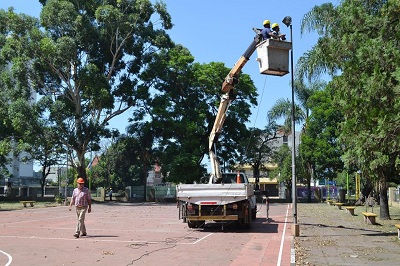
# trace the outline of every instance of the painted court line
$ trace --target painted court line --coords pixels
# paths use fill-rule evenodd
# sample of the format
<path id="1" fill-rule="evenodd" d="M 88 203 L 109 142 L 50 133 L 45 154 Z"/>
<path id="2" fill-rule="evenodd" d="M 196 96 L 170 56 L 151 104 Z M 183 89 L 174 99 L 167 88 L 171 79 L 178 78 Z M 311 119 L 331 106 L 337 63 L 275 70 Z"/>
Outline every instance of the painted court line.
<path id="1" fill-rule="evenodd" d="M 206 238 L 214 234 L 212 233 L 209 234 L 203 237 L 192 243 L 192 244 L 196 244 L 200 242 Z"/>
<path id="2" fill-rule="evenodd" d="M 4 223 L 0 223 L 2 225 L 7 225 L 7 226 L 12 223 L 12 224 L 23 223 L 29 223 L 41 221 L 45 221 L 57 219 L 64 219 L 68 217 L 72 217 L 69 215 L 67 216 L 61 216 L 51 217 L 44 219 L 25 220 L 21 221 L 16 221 Z"/>
<path id="3" fill-rule="evenodd" d="M 104 242 L 123 243 L 127 243 L 148 244 L 155 244 L 166 243 L 171 244 L 169 243 L 174 242 L 174 244 L 181 245 L 194 245 L 202 241 L 206 238 L 212 235 L 214 233 L 211 233 L 201 238 L 200 238 L 193 242 L 188 242 L 180 243 L 172 241 L 144 241 L 122 240 L 118 240 L 102 239 L 98 239 L 91 237 L 79 238 L 79 240 L 71 237 L 72 238 L 61 238 L 47 237 L 25 236 L 0 236 L 0 238 L 7 238 L 24 239 L 51 240 L 55 240 L 60 241 L 58 240 L 77 241 L 83 241 L 100 242 Z"/>
<path id="4" fill-rule="evenodd" d="M 281 264 L 283 248 L 285 236 L 287 222 L 289 209 L 289 204 L 286 211 L 286 213 L 284 227 L 282 235 L 281 243 L 278 257 L 278 261 L 277 266 L 280 266 Z"/>
<path id="5" fill-rule="evenodd" d="M 8 261 L 5 265 L 5 266 L 9 266 L 12 262 L 12 256 L 5 252 L 1 250 L 0 249 L 0 253 L 1 253 L 7 256 L 8 257 Z"/>

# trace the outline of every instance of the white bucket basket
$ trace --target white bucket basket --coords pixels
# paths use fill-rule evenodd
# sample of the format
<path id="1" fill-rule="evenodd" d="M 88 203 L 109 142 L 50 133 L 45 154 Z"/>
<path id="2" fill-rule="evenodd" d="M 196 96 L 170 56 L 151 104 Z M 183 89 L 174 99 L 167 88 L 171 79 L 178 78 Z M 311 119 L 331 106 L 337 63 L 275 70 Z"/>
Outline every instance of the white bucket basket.
<path id="1" fill-rule="evenodd" d="M 259 64 L 260 73 L 262 74 L 278 76 L 282 76 L 289 73 L 289 52 L 292 48 L 292 42 L 283 41 L 272 39 L 267 39 L 259 44 L 256 49 L 257 51 L 257 60 Z"/>

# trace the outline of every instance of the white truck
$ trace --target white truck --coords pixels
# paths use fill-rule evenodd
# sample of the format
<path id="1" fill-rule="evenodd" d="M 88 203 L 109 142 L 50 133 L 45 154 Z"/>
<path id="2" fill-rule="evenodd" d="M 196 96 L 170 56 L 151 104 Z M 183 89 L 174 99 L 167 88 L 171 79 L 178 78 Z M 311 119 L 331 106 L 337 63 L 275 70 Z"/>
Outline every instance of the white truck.
<path id="1" fill-rule="evenodd" d="M 238 82 L 240 71 L 250 58 L 257 46 L 262 40 L 261 30 L 253 29 L 257 34 L 251 44 L 235 65 L 230 71 L 223 82 L 222 89 L 223 93 L 212 131 L 209 138 L 209 152 L 211 163 L 211 174 L 208 184 L 181 184 L 177 185 L 177 197 L 180 217 L 188 224 L 189 228 L 194 228 L 203 227 L 206 221 L 235 221 L 242 227 L 247 228 L 251 226 L 252 220 L 256 218 L 256 202 L 254 192 L 254 185 L 249 183 L 247 177 L 244 173 L 228 173 L 222 174 L 215 150 L 215 144 L 222 129 L 230 104 L 234 99 L 233 88 Z"/>
<path id="2" fill-rule="evenodd" d="M 204 184 L 181 184 L 177 185 L 177 196 L 180 212 L 180 218 L 187 222 L 189 228 L 195 228 L 204 227 L 205 221 L 211 221 L 224 222 L 235 221 L 241 228 L 250 228 L 252 220 L 256 218 L 257 207 L 254 192 L 254 185 L 249 183 L 245 173 L 223 173 L 220 182 Z"/>
<path id="3" fill-rule="evenodd" d="M 235 173 L 221 173 L 220 165 L 217 158 L 215 145 L 221 132 L 227 113 L 230 103 L 235 99 L 233 89 L 238 82 L 240 71 L 250 58 L 256 49 L 259 55 L 265 55 L 257 59 L 260 69 L 260 73 L 265 74 L 281 76 L 288 73 L 287 68 L 288 60 L 286 55 L 291 43 L 284 43 L 280 41 L 269 39 L 263 41 L 261 30 L 254 28 L 256 35 L 252 42 L 245 52 L 230 71 L 226 77 L 222 85 L 222 91 L 223 93 L 216 118 L 209 139 L 209 153 L 211 164 L 211 175 L 207 184 L 179 184 L 176 188 L 176 194 L 179 210 L 179 218 L 188 223 L 189 228 L 195 228 L 204 227 L 206 221 L 229 222 L 236 222 L 241 228 L 249 228 L 252 222 L 256 217 L 257 209 L 254 184 L 249 183 L 247 176 L 243 173 L 239 172 Z M 268 47 L 277 51 L 273 54 L 267 51 Z M 278 65 L 274 66 L 274 58 L 277 58 Z M 282 61 L 287 63 L 282 66 Z"/>

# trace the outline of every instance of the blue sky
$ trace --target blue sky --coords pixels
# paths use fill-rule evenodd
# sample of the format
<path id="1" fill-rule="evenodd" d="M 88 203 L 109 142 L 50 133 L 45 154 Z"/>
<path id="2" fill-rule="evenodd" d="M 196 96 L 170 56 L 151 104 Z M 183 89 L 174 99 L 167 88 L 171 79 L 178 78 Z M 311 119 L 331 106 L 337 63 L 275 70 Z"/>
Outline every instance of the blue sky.
<path id="1" fill-rule="evenodd" d="M 197 62 L 203 63 L 216 62 L 222 62 L 229 68 L 233 66 L 249 46 L 254 36 L 253 27 L 262 28 L 262 22 L 266 19 L 280 24 L 281 31 L 289 36 L 289 29 L 281 21 L 286 16 L 292 16 L 294 66 L 301 55 L 316 44 L 317 37 L 316 33 L 307 33 L 300 37 L 300 22 L 304 15 L 313 7 L 327 2 L 331 2 L 336 5 L 339 1 L 308 0 L 304 1 L 292 0 L 269 1 L 239 0 L 224 1 L 210 0 L 195 1 L 185 0 L 164 0 L 166 4 L 174 25 L 173 29 L 168 32 L 174 41 L 188 48 Z M 256 56 L 256 51 L 244 67 L 243 72 L 251 76 L 258 90 L 259 96 L 258 101 L 260 105 L 254 108 L 248 125 L 262 128 L 266 127 L 266 113 L 279 98 L 291 99 L 290 74 L 280 77 L 263 75 L 259 73 L 258 64 L 255 60 Z M 41 6 L 37 0 L 19 0 L 15 1 L 5 0 L 0 0 L 0 8 L 5 9 L 13 5 L 16 12 L 39 17 Z M 123 134 L 127 123 L 127 115 L 115 118 L 110 124 L 111 127 L 120 129 Z"/>

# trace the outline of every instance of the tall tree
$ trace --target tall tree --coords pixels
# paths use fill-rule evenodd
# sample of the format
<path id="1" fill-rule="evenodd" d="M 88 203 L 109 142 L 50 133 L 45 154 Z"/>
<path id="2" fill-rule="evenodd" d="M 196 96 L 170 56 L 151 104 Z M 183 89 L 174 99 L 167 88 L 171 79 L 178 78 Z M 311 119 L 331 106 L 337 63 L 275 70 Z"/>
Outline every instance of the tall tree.
<path id="1" fill-rule="evenodd" d="M 41 178 L 40 182 L 41 186 L 42 198 L 44 195 L 44 188 L 46 184 L 46 178 L 50 173 L 51 167 L 59 163 L 60 159 L 60 155 L 66 153 L 61 141 L 59 138 L 56 130 L 47 119 L 43 119 L 41 116 L 42 110 L 46 108 L 46 97 L 43 97 L 36 103 L 20 99 L 13 101 L 9 109 L 9 116 L 16 133 L 14 136 L 16 136 L 19 144 L 14 152 L 23 152 L 19 157 L 24 161 L 36 161 L 41 168 Z"/>
<path id="2" fill-rule="evenodd" d="M 130 146 L 134 147 L 134 151 L 129 154 L 133 157 L 139 162 L 133 165 L 137 165 L 139 178 L 138 177 L 139 184 L 144 187 L 144 196 L 143 201 L 146 201 L 147 182 L 148 174 L 151 169 L 151 166 L 154 165 L 155 160 L 153 155 L 154 151 L 154 137 L 155 135 L 151 126 L 151 123 L 147 122 L 143 123 L 138 123 L 130 125 L 128 129 L 128 133 L 130 138 Z"/>
<path id="3" fill-rule="evenodd" d="M 285 195 L 286 195 L 286 199 L 291 199 L 292 197 L 292 166 L 291 151 L 288 145 L 282 145 L 275 153 L 273 157 L 273 162 L 277 164 L 279 166 L 272 173 L 273 175 L 278 177 L 279 184 L 280 183 L 284 183 L 286 188 Z"/>
<path id="4" fill-rule="evenodd" d="M 339 126 L 343 119 L 340 110 L 336 108 L 332 101 L 332 94 L 328 87 L 324 90 L 316 92 L 309 100 L 308 104 L 311 110 L 311 115 L 307 118 L 306 126 L 301 136 L 300 155 L 305 163 L 306 162 L 307 169 L 311 170 L 315 174 L 315 178 L 331 180 L 337 176 L 338 172 L 343 171 L 343 163 L 342 158 L 343 152 L 338 141 L 339 130 Z"/>
<path id="5" fill-rule="evenodd" d="M 307 83 L 300 77 L 294 81 L 294 91 L 298 103 L 295 103 L 295 111 L 294 115 L 296 124 L 302 125 L 302 132 L 307 127 L 306 123 L 308 118 L 310 114 L 310 107 L 308 102 L 311 96 L 326 86 L 326 82 L 318 80 L 311 82 Z M 288 135 L 290 131 L 294 137 L 291 126 L 292 118 L 292 103 L 287 99 L 280 99 L 271 109 L 268 113 L 268 117 L 272 119 L 284 119 L 283 127 L 283 131 Z M 313 163 L 306 160 L 306 157 L 300 157 L 303 159 L 299 161 L 305 164 L 302 169 L 307 169 L 306 173 L 306 180 L 309 193 L 308 194 L 308 200 L 311 201 L 311 179 L 313 171 Z"/>
<path id="6" fill-rule="evenodd" d="M 291 134 L 291 127 L 292 115 L 291 117 L 292 109 L 292 104 L 291 100 L 282 98 L 277 100 L 277 101 L 268 112 L 267 117 L 271 120 L 280 121 L 278 120 L 283 120 L 282 129 L 285 133 L 287 135 Z M 299 104 L 295 103 L 295 118 L 296 124 L 300 124 L 301 122 L 305 121 L 306 117 L 306 113 L 304 112 Z"/>
<path id="7" fill-rule="evenodd" d="M 30 29 L 38 27 L 37 20 L 28 16 L 22 15 L 19 16 L 14 13 L 11 7 L 8 11 L 0 10 L 0 19 L 1 23 L 0 30 L 0 121 L 1 125 L 0 130 L 0 159 L 1 177 L 10 175 L 5 169 L 5 164 L 8 163 L 7 156 L 13 151 L 16 155 L 18 151 L 12 148 L 22 141 L 22 137 L 14 125 L 21 125 L 17 121 L 15 115 L 19 105 L 27 106 L 28 103 L 32 103 L 32 91 L 29 87 L 29 81 L 26 77 L 27 71 L 25 66 L 29 65 L 30 59 L 25 53 L 26 45 L 30 40 L 26 33 Z M 18 118 L 23 118 L 23 115 L 18 115 Z M 18 114 L 25 112 L 22 109 Z"/>
<path id="8" fill-rule="evenodd" d="M 336 8 L 329 4 L 314 8 L 303 18 L 302 29 L 316 30 L 321 36 L 317 44 L 309 53 L 318 56 L 310 57 L 303 61 L 304 73 L 310 77 L 318 69 L 320 73 L 326 70 L 339 70 L 330 85 L 335 92 L 335 99 L 343 113 L 345 119 L 342 125 L 340 139 L 346 152 L 344 158 L 345 163 L 348 167 L 355 162 L 359 162 L 358 168 L 364 171 L 362 176 L 368 176 L 375 179 L 379 183 L 380 197 L 380 219 L 390 219 L 387 196 L 387 181 L 394 177 L 398 178 L 399 174 L 396 169 L 399 163 L 400 145 L 397 137 L 400 129 L 399 108 L 399 92 L 400 70 L 399 66 L 400 56 L 398 41 L 399 29 L 399 21 L 398 12 L 400 5 L 397 1 L 375 1 L 360 0 L 356 1 L 343 1 Z"/>
<path id="9" fill-rule="evenodd" d="M 176 45 L 173 49 L 162 51 L 156 59 L 151 64 L 155 66 L 148 69 L 157 73 L 150 73 L 142 76 L 149 84 L 153 84 L 154 93 L 145 107 L 150 110 L 150 119 L 155 137 L 156 146 L 155 157 L 161 161 L 163 175 L 167 177 L 167 181 L 189 183 L 200 180 L 207 172 L 203 160 L 208 153 L 208 140 L 217 112 L 220 100 L 220 92 L 223 79 L 229 71 L 222 63 L 212 62 L 208 64 L 195 63 L 193 57 L 188 50 L 180 45 Z M 238 160 L 237 150 L 243 133 L 247 131 L 245 124 L 251 113 L 250 106 L 256 104 L 257 91 L 248 75 L 242 74 L 240 83 L 236 87 L 236 100 L 232 102 L 223 130 L 219 137 L 217 145 L 219 159 L 222 164 L 232 165 L 237 164 Z"/>
<path id="10" fill-rule="evenodd" d="M 132 108 L 140 109 L 140 103 L 148 97 L 148 88 L 140 80 L 140 74 L 148 67 L 148 63 L 160 48 L 170 47 L 171 42 L 165 30 L 172 28 L 171 20 L 164 3 L 147 0 L 133 1 L 128 0 L 112 1 L 97 1 L 50 0 L 41 2 L 43 7 L 40 17 L 40 22 L 23 29 L 21 34 L 16 31 L 25 26 L 15 22 L 22 19 L 12 12 L 8 12 L 8 21 L 16 21 L 6 24 L 8 28 L 4 35 L 10 38 L 5 38 L 3 49 L 13 49 L 15 55 L 9 54 L 9 61 L 14 65 L 18 63 L 16 55 L 21 54 L 25 55 L 25 71 L 20 74 L 17 80 L 23 80 L 40 93 L 53 99 L 48 108 L 49 118 L 57 128 L 59 137 L 69 149 L 74 151 L 77 159 L 70 163 L 76 163 L 79 175 L 86 177 L 85 153 L 89 150 L 97 150 L 100 137 L 109 137 L 111 132 L 107 128 L 108 122 L 113 118 Z"/>
<path id="11" fill-rule="evenodd" d="M 260 178 L 260 172 L 262 171 L 267 172 L 267 164 L 272 162 L 275 150 L 274 141 L 275 141 L 283 136 L 279 132 L 279 127 L 274 121 L 270 121 L 267 126 L 263 130 L 255 128 L 250 128 L 249 132 L 249 136 L 241 141 L 241 147 L 243 147 L 243 152 L 241 153 L 241 157 L 240 164 L 243 165 L 247 164 L 252 166 L 253 171 L 253 175 L 256 179 L 258 184 L 258 178 Z"/>

